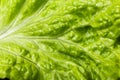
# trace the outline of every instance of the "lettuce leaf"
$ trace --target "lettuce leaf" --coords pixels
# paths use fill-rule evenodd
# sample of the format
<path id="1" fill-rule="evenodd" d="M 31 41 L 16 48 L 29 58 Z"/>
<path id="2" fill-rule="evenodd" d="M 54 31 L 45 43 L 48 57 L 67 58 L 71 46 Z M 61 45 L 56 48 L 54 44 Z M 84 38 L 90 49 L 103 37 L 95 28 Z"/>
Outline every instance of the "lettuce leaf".
<path id="1" fill-rule="evenodd" d="M 120 78 L 120 0 L 0 0 L 0 79 L 19 80 L 119 80 Z"/>

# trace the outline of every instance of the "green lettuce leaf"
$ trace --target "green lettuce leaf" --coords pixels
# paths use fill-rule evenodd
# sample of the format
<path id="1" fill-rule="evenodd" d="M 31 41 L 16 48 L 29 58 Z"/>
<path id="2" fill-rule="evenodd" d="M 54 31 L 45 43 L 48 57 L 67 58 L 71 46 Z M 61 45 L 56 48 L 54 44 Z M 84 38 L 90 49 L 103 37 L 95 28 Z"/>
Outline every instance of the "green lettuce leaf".
<path id="1" fill-rule="evenodd" d="M 0 0 L 0 79 L 19 80 L 120 80 L 120 0 Z"/>

